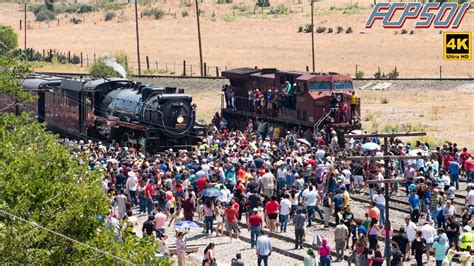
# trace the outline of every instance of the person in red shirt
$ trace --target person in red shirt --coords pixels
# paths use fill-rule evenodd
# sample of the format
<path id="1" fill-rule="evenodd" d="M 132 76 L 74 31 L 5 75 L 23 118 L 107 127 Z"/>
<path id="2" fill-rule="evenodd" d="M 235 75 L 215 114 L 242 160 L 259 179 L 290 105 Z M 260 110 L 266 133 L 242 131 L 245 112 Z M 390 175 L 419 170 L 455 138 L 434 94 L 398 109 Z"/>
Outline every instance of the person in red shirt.
<path id="1" fill-rule="evenodd" d="M 153 180 L 151 179 L 149 179 L 145 189 L 145 196 L 148 213 L 149 215 L 153 209 L 153 203 L 154 187 Z"/>
<path id="2" fill-rule="evenodd" d="M 272 196 L 270 201 L 268 201 L 265 205 L 265 209 L 268 216 L 269 222 L 269 226 L 270 232 L 275 232 L 276 228 L 276 220 L 278 216 L 280 206 L 277 200 L 276 201 L 276 196 Z"/>
<path id="3" fill-rule="evenodd" d="M 232 199 L 230 204 L 226 207 L 225 212 L 227 224 L 226 222 L 226 229 L 230 238 L 231 243 L 232 242 L 233 232 L 235 233 L 237 240 L 239 237 L 239 228 L 237 222 L 237 218 L 236 218 L 238 211 L 238 209 L 234 208 L 233 199 Z"/>
<path id="4" fill-rule="evenodd" d="M 260 234 L 261 228 L 263 221 L 262 217 L 258 212 L 257 208 L 254 208 L 252 211 L 252 215 L 250 215 L 249 220 L 250 229 L 251 235 L 251 247 L 252 249 L 255 245 L 258 238 Z"/>
<path id="5" fill-rule="evenodd" d="M 465 162 L 472 156 L 467 150 L 467 148 L 463 148 L 463 150 L 460 155 L 460 161 L 461 169 L 464 171 L 466 171 L 466 167 Z"/>
<path id="6" fill-rule="evenodd" d="M 449 153 L 445 156 L 444 161 L 444 165 L 443 165 L 445 170 L 449 172 L 450 167 L 449 165 L 451 161 L 454 161 L 454 157 L 450 154 Z"/>
<path id="7" fill-rule="evenodd" d="M 207 179 L 208 179 L 207 175 L 204 175 L 203 177 L 196 181 L 198 187 L 198 191 L 197 191 L 198 193 L 205 189 L 207 184 Z"/>

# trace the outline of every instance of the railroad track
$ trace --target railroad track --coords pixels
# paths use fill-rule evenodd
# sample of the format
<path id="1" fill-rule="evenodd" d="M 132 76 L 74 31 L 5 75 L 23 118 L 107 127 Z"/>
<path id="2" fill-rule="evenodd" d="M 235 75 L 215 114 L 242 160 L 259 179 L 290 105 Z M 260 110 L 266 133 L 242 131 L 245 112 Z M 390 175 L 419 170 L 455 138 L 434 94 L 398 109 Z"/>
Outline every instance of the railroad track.
<path id="1" fill-rule="evenodd" d="M 406 78 L 386 79 L 364 78 L 353 78 L 354 81 L 474 81 L 474 78 L 467 77 L 451 78 L 438 78 L 422 77 L 420 78 Z M 133 78 L 147 78 L 151 79 L 156 78 L 184 79 L 206 79 L 210 80 L 227 79 L 224 77 L 218 77 L 208 76 L 204 77 L 200 76 L 179 76 L 157 75 L 134 75 Z M 56 76 L 79 77 L 90 77 L 90 73 L 81 73 L 59 72 L 35 72 L 40 74 Z"/>

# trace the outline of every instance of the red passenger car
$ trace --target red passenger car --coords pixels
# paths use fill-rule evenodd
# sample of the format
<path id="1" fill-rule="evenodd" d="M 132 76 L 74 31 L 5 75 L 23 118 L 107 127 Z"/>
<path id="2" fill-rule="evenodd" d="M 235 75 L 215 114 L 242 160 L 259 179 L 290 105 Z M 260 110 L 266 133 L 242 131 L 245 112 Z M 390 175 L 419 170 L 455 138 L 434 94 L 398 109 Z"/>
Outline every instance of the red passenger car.
<path id="1" fill-rule="evenodd" d="M 221 75 L 229 79 L 230 85 L 224 86 L 225 98 L 222 102 L 222 115 L 228 122 L 230 128 L 244 128 L 249 118 L 260 119 L 289 127 L 319 128 L 329 124 L 340 131 L 347 131 L 360 128 L 360 101 L 355 94 L 351 78 L 346 76 L 331 72 L 327 73 L 317 73 L 286 71 L 280 71 L 276 69 L 264 69 L 240 68 L 223 72 Z"/>

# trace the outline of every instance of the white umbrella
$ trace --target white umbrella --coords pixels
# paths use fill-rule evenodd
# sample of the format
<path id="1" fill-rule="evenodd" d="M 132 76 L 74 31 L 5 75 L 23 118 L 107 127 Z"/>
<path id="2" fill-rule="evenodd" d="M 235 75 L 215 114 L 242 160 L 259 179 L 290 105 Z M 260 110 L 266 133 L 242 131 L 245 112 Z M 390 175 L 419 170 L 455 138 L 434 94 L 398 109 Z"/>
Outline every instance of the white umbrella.
<path id="1" fill-rule="evenodd" d="M 373 142 L 367 142 L 362 145 L 362 148 L 365 150 L 371 151 L 376 150 L 380 150 L 380 146 L 377 144 Z"/>

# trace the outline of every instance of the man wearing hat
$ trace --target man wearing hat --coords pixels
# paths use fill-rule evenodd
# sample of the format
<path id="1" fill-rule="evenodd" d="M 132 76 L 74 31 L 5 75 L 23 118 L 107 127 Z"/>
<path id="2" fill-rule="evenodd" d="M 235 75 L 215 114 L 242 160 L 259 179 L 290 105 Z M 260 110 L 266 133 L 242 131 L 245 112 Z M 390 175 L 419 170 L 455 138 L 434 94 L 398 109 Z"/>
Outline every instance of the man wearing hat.
<path id="1" fill-rule="evenodd" d="M 463 232 L 460 237 L 460 247 L 462 251 L 466 250 L 469 245 L 472 249 L 474 246 L 474 233 L 472 232 L 471 231 L 472 228 L 468 225 L 467 225 L 463 227 Z"/>
<path id="2" fill-rule="evenodd" d="M 252 213 L 249 218 L 249 223 L 251 235 L 251 248 L 253 248 L 259 236 L 261 231 L 261 227 L 263 222 L 262 216 L 258 213 L 258 209 L 257 208 L 253 208 L 252 211 Z"/>

